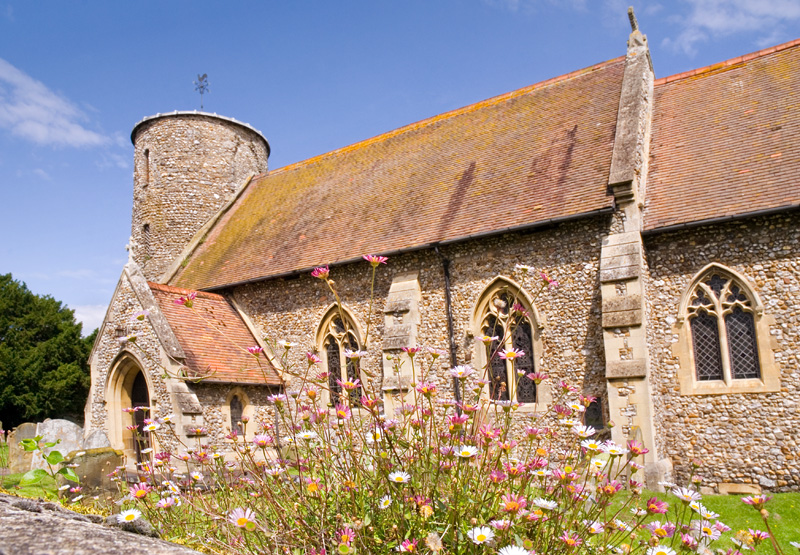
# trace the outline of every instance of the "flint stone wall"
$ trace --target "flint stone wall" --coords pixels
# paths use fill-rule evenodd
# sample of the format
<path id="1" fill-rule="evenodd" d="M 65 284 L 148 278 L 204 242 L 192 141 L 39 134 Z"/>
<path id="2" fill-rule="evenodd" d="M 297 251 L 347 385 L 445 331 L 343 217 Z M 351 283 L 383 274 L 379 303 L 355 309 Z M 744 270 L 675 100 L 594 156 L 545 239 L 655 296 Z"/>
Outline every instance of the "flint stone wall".
<path id="1" fill-rule="evenodd" d="M 654 411 L 658 442 L 663 453 L 672 458 L 679 480 L 687 480 L 690 460 L 699 459 L 704 463 L 699 472 L 704 478 L 704 486 L 715 488 L 724 483 L 750 484 L 772 490 L 800 490 L 800 445 L 796 431 L 800 425 L 800 287 L 800 212 L 785 215 L 749 219 L 744 221 L 648 237 L 646 243 L 650 278 L 646 295 L 649 314 L 648 340 L 651 350 Z M 769 331 L 778 348 L 773 353 L 781 371 L 781 391 L 776 393 L 681 396 L 678 378 L 679 360 L 672 350 L 679 337 L 674 328 L 682 295 L 695 275 L 710 262 L 722 264 L 744 275 L 760 297 L 766 314 L 774 316 L 776 324 Z"/>
<path id="2" fill-rule="evenodd" d="M 538 369 L 557 379 L 566 379 L 583 393 L 600 397 L 607 412 L 602 331 L 600 322 L 598 274 L 601 236 L 609 227 L 609 217 L 600 217 L 560 225 L 530 233 L 516 233 L 440 247 L 440 253 L 450 261 L 453 321 L 458 364 L 470 363 L 475 355 L 471 313 L 484 289 L 498 276 L 506 276 L 519 283 L 534 297 L 543 282 L 537 273 L 526 277 L 514 272 L 515 264 L 524 264 L 547 272 L 562 283 L 559 288 L 544 291 L 535 303 L 542 325 L 543 351 L 535 362 Z M 416 343 L 448 350 L 449 346 L 442 261 L 433 250 L 422 250 L 393 257 L 378 269 L 372 313 L 368 315 L 371 267 L 365 262 L 333 267 L 331 274 L 344 305 L 354 314 L 362 336 L 370 319 L 369 355 L 362 360 L 362 367 L 381 377 L 385 326 L 383 309 L 394 277 L 418 273 L 421 293 Z M 305 352 L 316 350 L 316 332 L 321 319 L 334 300 L 324 283 L 308 274 L 294 278 L 270 280 L 238 287 L 229 291 L 265 337 L 299 343 L 287 355 L 295 370 L 306 368 Z M 450 366 L 449 355 L 440 358 L 433 370 L 439 382 L 441 398 L 452 398 L 452 378 L 446 373 Z M 377 392 L 381 384 L 379 379 L 373 384 Z M 288 388 L 300 388 L 295 381 Z"/>
<path id="3" fill-rule="evenodd" d="M 198 231 L 236 192 L 250 175 L 267 171 L 268 150 L 265 140 L 250 128 L 212 115 L 181 115 L 166 116 L 146 121 L 135 128 L 132 233 L 135 247 L 134 255 L 149 280 L 157 279 L 168 267 Z M 146 223 L 150 232 L 143 231 Z"/>
<path id="4" fill-rule="evenodd" d="M 162 377 L 164 371 L 160 366 L 163 350 L 159 340 L 147 318 L 141 321 L 132 317 L 143 308 L 126 276 L 120 282 L 115 302 L 111 304 L 105 325 L 101 330 L 102 334 L 97 338 L 92 366 L 93 370 L 86 424 L 91 430 L 105 430 L 108 419 L 105 396 L 110 372 L 117 357 L 127 351 L 136 359 L 147 376 L 153 416 L 165 416 L 173 413 L 173 408 L 166 382 Z M 123 330 L 125 335 L 132 334 L 137 335 L 136 346 L 121 344 L 116 334 L 117 328 Z"/>
<path id="5" fill-rule="evenodd" d="M 235 389 L 244 394 L 245 399 L 240 399 L 244 406 L 244 414 L 248 415 L 250 420 L 245 426 L 246 440 L 250 439 L 263 428 L 262 423 L 270 426 L 274 424 L 274 406 L 268 402 L 267 397 L 274 392 L 271 388 L 264 386 L 229 384 L 205 383 L 201 382 L 192 386 L 203 409 L 203 420 L 208 433 L 202 440 L 204 444 L 208 444 L 219 452 L 229 452 L 233 450 L 233 441 L 228 437 L 231 432 L 231 419 L 228 398 Z"/>

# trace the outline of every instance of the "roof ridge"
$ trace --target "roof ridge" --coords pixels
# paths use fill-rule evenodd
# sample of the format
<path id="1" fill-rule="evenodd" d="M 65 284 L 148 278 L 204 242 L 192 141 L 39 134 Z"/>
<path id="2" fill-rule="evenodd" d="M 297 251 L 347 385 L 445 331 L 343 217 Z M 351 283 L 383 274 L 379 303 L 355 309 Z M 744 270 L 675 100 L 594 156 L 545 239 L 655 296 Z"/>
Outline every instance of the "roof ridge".
<path id="1" fill-rule="evenodd" d="M 557 83 L 599 70 L 625 59 L 625 55 L 615 58 L 584 68 L 529 85 L 519 89 L 498 95 L 415 122 L 358 142 L 300 161 L 276 169 L 254 177 L 254 180 L 264 177 L 291 171 L 298 168 L 310 165 L 319 161 L 342 153 L 356 150 L 402 134 L 406 132 L 416 130 L 441 121 L 463 114 L 472 112 L 484 107 L 495 105 L 499 103 Z"/>
<path id="2" fill-rule="evenodd" d="M 654 86 L 660 85 L 702 74 L 707 73 L 738 64 L 749 61 L 753 59 L 765 56 L 795 47 L 800 45 L 800 38 L 785 43 L 740 56 L 714 64 L 665 77 L 654 80 Z"/>
<path id="3" fill-rule="evenodd" d="M 151 290 L 153 289 L 169 293 L 174 293 L 183 294 L 194 293 L 198 296 L 201 297 L 226 300 L 225 297 L 219 294 L 205 291 L 183 288 L 175 286 L 148 281 L 147 283 Z"/>

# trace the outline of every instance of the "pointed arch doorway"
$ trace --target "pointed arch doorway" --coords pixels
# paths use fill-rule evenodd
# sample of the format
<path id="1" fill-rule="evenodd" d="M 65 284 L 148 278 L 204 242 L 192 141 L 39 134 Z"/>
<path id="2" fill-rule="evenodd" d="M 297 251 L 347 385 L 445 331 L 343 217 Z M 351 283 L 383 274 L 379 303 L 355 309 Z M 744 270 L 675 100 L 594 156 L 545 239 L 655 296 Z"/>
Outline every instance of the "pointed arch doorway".
<path id="1" fill-rule="evenodd" d="M 136 455 L 136 462 L 142 462 L 148 458 L 142 454 L 143 449 L 150 448 L 149 433 L 144 431 L 145 419 L 149 417 L 149 411 L 141 410 L 137 410 L 132 413 L 133 417 L 133 423 L 136 427 L 136 433 L 132 438 L 132 448 Z M 137 408 L 145 407 L 150 408 L 150 398 L 147 383 L 143 372 L 140 369 L 136 374 L 131 385 L 130 396 L 131 402 L 131 406 Z"/>
<path id="2" fill-rule="evenodd" d="M 138 360 L 130 353 L 123 353 L 112 368 L 106 393 L 106 400 L 108 419 L 108 433 L 112 446 L 123 451 L 129 460 L 141 462 L 149 459 L 143 451 L 151 446 L 149 433 L 144 431 L 145 419 L 151 417 L 151 395 L 147 377 Z M 131 411 L 132 407 L 140 410 Z"/>

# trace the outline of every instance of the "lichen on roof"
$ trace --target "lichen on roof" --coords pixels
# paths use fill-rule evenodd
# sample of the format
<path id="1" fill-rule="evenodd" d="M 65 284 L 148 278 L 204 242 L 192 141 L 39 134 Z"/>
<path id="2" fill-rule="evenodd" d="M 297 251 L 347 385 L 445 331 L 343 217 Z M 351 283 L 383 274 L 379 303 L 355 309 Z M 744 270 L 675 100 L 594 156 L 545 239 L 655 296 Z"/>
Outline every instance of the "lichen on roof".
<path id="1" fill-rule="evenodd" d="M 465 107 L 257 177 L 215 227 L 171 283 L 196 289 L 211 288 L 278 275 L 317 265 L 354 259 L 365 253 L 393 252 L 597 211 L 610 208 L 614 202 L 606 190 L 625 58 L 617 59 Z"/>

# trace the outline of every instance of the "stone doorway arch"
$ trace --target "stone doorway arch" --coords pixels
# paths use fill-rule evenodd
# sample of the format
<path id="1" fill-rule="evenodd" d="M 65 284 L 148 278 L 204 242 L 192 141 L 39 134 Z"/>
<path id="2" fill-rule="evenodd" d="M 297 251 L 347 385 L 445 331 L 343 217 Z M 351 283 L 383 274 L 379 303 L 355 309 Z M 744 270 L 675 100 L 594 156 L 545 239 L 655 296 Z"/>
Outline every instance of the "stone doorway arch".
<path id="1" fill-rule="evenodd" d="M 139 360 L 131 352 L 125 352 L 120 355 L 112 366 L 106 393 L 106 405 L 108 417 L 108 436 L 112 446 L 117 449 L 122 450 L 128 459 L 142 462 L 150 458 L 141 452 L 151 446 L 149 433 L 144 431 L 145 419 L 152 417 L 151 390 L 147 374 Z M 137 407 L 141 409 L 133 411 L 129 410 Z"/>

